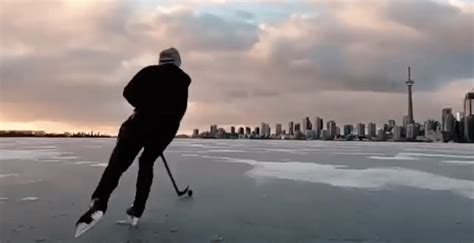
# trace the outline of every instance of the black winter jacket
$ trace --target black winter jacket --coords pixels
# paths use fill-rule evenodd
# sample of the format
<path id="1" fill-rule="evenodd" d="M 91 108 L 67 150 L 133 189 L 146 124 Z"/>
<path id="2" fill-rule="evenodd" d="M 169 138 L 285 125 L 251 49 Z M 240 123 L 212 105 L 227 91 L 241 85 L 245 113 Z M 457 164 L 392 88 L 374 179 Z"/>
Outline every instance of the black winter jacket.
<path id="1" fill-rule="evenodd" d="M 154 65 L 146 67 L 139 71 L 132 79 L 124 89 L 123 95 L 130 104 L 135 108 L 135 112 L 139 115 L 157 119 L 164 118 L 169 118 L 179 124 L 186 111 L 188 98 L 188 88 L 191 82 L 191 78 L 177 66 L 173 64 L 163 64 L 161 65 Z"/>

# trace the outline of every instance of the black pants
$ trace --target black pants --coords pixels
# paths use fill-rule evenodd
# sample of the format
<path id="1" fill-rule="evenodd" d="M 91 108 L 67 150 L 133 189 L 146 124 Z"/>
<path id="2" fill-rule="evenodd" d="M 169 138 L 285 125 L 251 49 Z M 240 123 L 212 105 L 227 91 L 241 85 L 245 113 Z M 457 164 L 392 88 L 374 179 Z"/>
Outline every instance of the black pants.
<path id="1" fill-rule="evenodd" d="M 152 183 L 153 177 L 153 166 L 155 161 L 163 152 L 175 136 L 179 126 L 179 123 L 165 117 L 161 118 L 146 118 L 134 113 L 131 117 L 122 124 L 119 132 L 115 148 L 112 153 L 108 164 L 96 189 L 92 195 L 92 199 L 99 198 L 105 210 L 107 207 L 107 203 L 113 190 L 117 187 L 120 177 L 130 166 L 141 149 L 143 148 L 143 152 L 139 158 L 139 167 L 136 185 L 136 192 L 133 204 L 137 216 L 141 216 L 145 208 L 146 201 L 148 197 Z"/>

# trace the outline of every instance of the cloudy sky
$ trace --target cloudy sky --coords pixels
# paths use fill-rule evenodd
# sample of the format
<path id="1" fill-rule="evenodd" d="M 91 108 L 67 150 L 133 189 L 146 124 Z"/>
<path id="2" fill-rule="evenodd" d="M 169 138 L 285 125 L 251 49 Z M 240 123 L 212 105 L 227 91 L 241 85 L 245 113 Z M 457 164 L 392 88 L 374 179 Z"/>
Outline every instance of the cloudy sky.
<path id="1" fill-rule="evenodd" d="M 412 66 L 412 77 L 415 81 L 414 94 L 415 120 L 420 121 L 430 118 L 439 119 L 443 107 L 451 107 L 456 111 L 462 111 L 462 99 L 465 93 L 474 87 L 474 4 L 470 1 L 455 0 L 445 1 L 380 1 L 376 0 L 348 1 L 269 1 L 258 3 L 218 0 L 190 1 L 36 0 L 0 0 L 0 73 L 1 77 L 0 96 L 0 129 L 40 129 L 52 132 L 91 130 L 115 134 L 121 122 L 131 113 L 132 109 L 121 96 L 123 88 L 134 74 L 145 66 L 157 63 L 159 50 L 173 46 L 181 52 L 183 68 L 191 77 L 189 108 L 182 123 L 181 132 L 190 132 L 193 128 L 208 129 L 209 124 L 230 125 L 258 125 L 262 121 L 287 124 L 290 120 L 300 122 L 305 116 L 336 120 L 338 124 L 374 121 L 379 124 L 392 118 L 400 122 L 407 109 L 406 80 L 408 66 Z"/>

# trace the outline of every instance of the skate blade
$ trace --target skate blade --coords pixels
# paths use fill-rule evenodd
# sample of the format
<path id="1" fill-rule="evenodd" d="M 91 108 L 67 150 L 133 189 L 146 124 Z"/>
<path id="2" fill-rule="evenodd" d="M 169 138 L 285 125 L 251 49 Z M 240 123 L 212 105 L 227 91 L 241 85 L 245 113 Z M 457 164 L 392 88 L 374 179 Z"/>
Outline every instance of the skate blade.
<path id="1" fill-rule="evenodd" d="M 78 223 L 76 226 L 75 238 L 77 238 L 89 230 L 99 222 L 103 215 L 103 213 L 102 211 L 98 211 L 92 215 L 92 219 L 93 219 L 90 224 L 84 223 Z"/>
<path id="2" fill-rule="evenodd" d="M 118 225 L 122 225 L 129 226 L 130 225 L 130 221 L 128 220 L 119 220 L 114 223 Z"/>
<path id="3" fill-rule="evenodd" d="M 135 217 L 133 217 L 129 216 L 129 219 L 131 228 L 138 228 L 138 226 L 139 218 Z"/>
<path id="4" fill-rule="evenodd" d="M 130 226 L 132 228 L 137 228 L 138 226 L 139 218 L 128 216 L 128 220 L 119 220 L 115 222 L 118 225 Z"/>

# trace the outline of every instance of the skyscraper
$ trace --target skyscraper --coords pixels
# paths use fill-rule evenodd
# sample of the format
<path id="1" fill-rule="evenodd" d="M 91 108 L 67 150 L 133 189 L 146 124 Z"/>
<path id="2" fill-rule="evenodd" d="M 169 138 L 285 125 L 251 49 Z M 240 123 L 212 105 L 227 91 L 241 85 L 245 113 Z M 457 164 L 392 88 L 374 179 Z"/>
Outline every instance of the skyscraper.
<path id="1" fill-rule="evenodd" d="M 408 124 L 410 124 L 414 123 L 413 109 L 412 92 L 412 86 L 414 85 L 414 81 L 411 78 L 411 69 L 412 68 L 408 67 L 408 80 L 405 82 L 408 88 Z"/>
<path id="2" fill-rule="evenodd" d="M 260 135 L 263 137 L 270 137 L 271 133 L 270 125 L 267 123 L 262 122 L 261 124 Z"/>
<path id="3" fill-rule="evenodd" d="M 309 117 L 307 117 L 303 119 L 302 132 L 304 133 L 308 130 L 312 130 L 312 125 L 310 120 Z"/>
<path id="4" fill-rule="evenodd" d="M 261 126 L 260 132 L 261 136 L 267 136 L 267 134 L 266 134 L 268 129 L 267 128 L 268 124 L 267 124 L 263 122 L 262 121 Z"/>
<path id="5" fill-rule="evenodd" d="M 276 135 L 279 136 L 282 134 L 282 124 L 278 123 L 277 125 L 276 123 Z"/>
<path id="6" fill-rule="evenodd" d="M 193 132 L 192 137 L 194 137 L 194 138 L 199 136 L 199 129 L 194 129 Z"/>
<path id="7" fill-rule="evenodd" d="M 365 124 L 361 123 L 358 123 L 357 126 L 357 132 L 358 136 L 365 136 Z"/>
<path id="8" fill-rule="evenodd" d="M 464 101 L 464 114 L 465 116 L 469 116 L 474 115 L 473 112 L 473 106 L 474 92 L 474 88 L 473 90 L 467 93 L 466 93 Z"/>
<path id="9" fill-rule="evenodd" d="M 224 128 L 218 128 L 217 132 L 216 130 L 215 138 L 221 139 L 225 139 L 226 137 L 226 132 Z"/>
<path id="10" fill-rule="evenodd" d="M 353 126 L 349 124 L 345 125 L 343 127 L 343 135 L 346 136 L 350 135 L 351 134 L 353 130 Z"/>
<path id="11" fill-rule="evenodd" d="M 444 131 L 446 126 L 446 117 L 450 114 L 452 114 L 452 109 L 450 108 L 443 108 L 442 110 L 441 119 L 442 127 L 442 131 Z"/>
<path id="12" fill-rule="evenodd" d="M 379 129 L 377 132 L 377 140 L 381 141 L 385 141 L 386 139 L 386 131 L 383 129 Z"/>
<path id="13" fill-rule="evenodd" d="M 403 131 L 403 127 L 397 126 L 395 126 L 393 130 L 393 140 L 396 141 L 401 141 L 403 136 L 402 137 Z"/>
<path id="14" fill-rule="evenodd" d="M 369 123 L 368 126 L 368 138 L 372 138 L 376 137 L 376 124 L 374 123 Z"/>
<path id="15" fill-rule="evenodd" d="M 424 125 L 424 129 L 425 133 L 428 131 L 435 131 L 436 129 L 436 122 L 433 120 L 429 120 L 425 121 Z"/>
<path id="16" fill-rule="evenodd" d="M 323 128 L 323 119 L 319 117 L 316 117 L 315 120 L 313 128 L 314 128 L 315 132 L 315 138 L 318 139 L 321 137 Z"/>
<path id="17" fill-rule="evenodd" d="M 406 128 L 409 123 L 410 125 L 409 116 L 404 116 L 403 119 L 403 123 L 402 121 L 403 127 L 404 128 Z"/>
<path id="18" fill-rule="evenodd" d="M 251 128 L 249 127 L 245 127 L 245 133 L 246 135 L 250 135 L 251 133 Z"/>
<path id="19" fill-rule="evenodd" d="M 289 121 L 288 128 L 288 134 L 291 135 L 289 136 L 294 135 L 294 129 L 293 131 L 294 127 L 294 123 L 291 121 L 290 123 Z"/>
<path id="20" fill-rule="evenodd" d="M 388 122 L 389 130 L 391 130 L 394 126 L 395 128 L 396 123 L 395 120 L 389 120 Z"/>
<path id="21" fill-rule="evenodd" d="M 327 124 L 329 132 L 329 134 L 331 138 L 335 138 L 336 136 L 336 122 L 332 120 L 327 123 Z"/>
<path id="22" fill-rule="evenodd" d="M 215 135 L 217 133 L 218 129 L 217 125 L 211 125 L 210 127 L 210 131 L 211 135 Z"/>
<path id="23" fill-rule="evenodd" d="M 442 111 L 442 121 L 441 119 L 442 127 L 442 131 L 445 132 L 450 132 L 448 133 L 454 132 L 455 118 L 452 112 L 452 109 L 450 108 L 444 108 Z"/>
<path id="24" fill-rule="evenodd" d="M 441 129 L 443 141 L 450 141 L 454 139 L 455 138 L 456 120 L 453 113 L 451 108 L 445 108 L 442 110 L 442 114 Z"/>
<path id="25" fill-rule="evenodd" d="M 467 142 L 474 143 L 474 120 L 473 107 L 474 93 L 474 89 L 470 92 L 466 93 L 464 101 L 464 122 L 464 140 Z"/>
<path id="26" fill-rule="evenodd" d="M 416 140 L 416 138 L 419 132 L 419 128 L 418 124 L 414 123 L 410 124 L 408 124 L 406 130 L 406 138 L 409 140 Z"/>
<path id="27" fill-rule="evenodd" d="M 294 131 L 295 133 L 300 132 L 301 132 L 301 127 L 300 123 L 296 123 L 294 126 Z"/>

